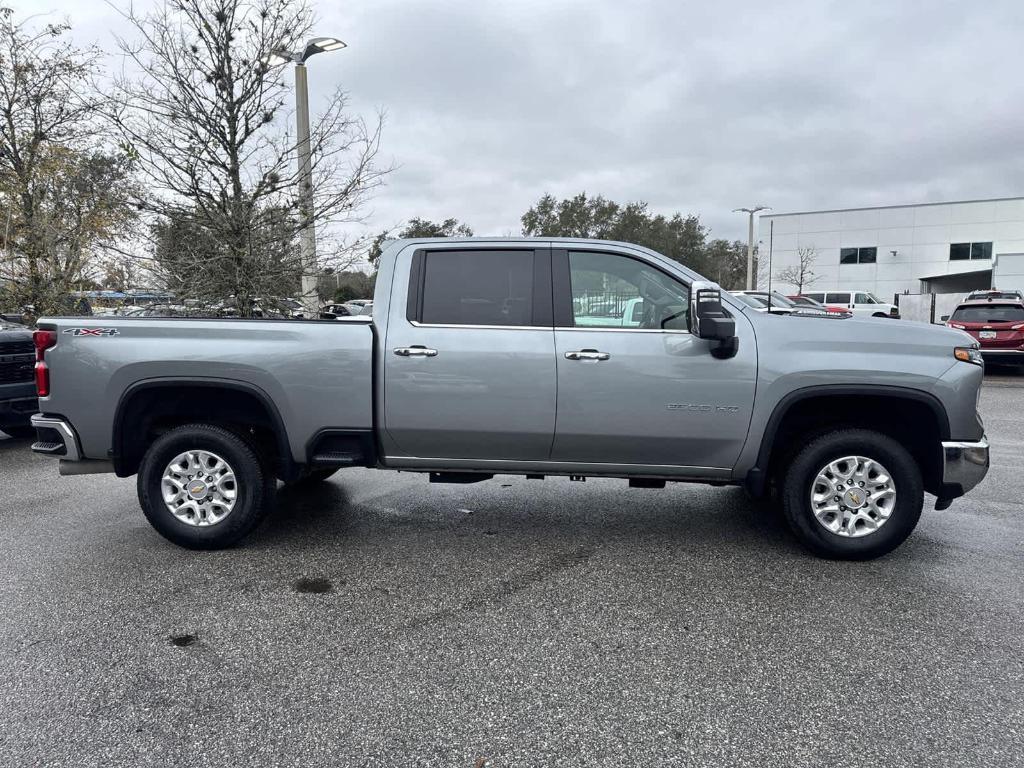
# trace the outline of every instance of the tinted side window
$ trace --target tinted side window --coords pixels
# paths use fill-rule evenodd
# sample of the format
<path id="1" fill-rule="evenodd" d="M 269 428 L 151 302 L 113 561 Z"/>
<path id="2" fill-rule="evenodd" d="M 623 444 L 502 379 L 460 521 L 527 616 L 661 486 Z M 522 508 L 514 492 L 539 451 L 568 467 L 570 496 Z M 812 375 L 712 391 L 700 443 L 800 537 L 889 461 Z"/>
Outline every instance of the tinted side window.
<path id="1" fill-rule="evenodd" d="M 825 304 L 850 304 L 850 294 L 846 293 L 826 293 Z"/>
<path id="2" fill-rule="evenodd" d="M 825 293 L 805 293 L 804 295 L 812 300 L 820 302 L 824 302 L 825 298 Z"/>
<path id="3" fill-rule="evenodd" d="M 431 324 L 502 325 L 529 326 L 532 318 L 534 253 L 530 251 L 502 250 L 485 251 L 456 250 L 452 251 L 430 251 L 424 254 L 421 322 Z"/>

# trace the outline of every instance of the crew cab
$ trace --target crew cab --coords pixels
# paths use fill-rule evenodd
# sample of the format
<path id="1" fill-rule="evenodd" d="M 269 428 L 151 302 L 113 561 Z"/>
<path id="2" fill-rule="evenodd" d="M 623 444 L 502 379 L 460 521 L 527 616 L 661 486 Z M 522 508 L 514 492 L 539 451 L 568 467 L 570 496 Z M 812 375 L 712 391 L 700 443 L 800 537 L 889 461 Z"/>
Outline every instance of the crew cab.
<path id="1" fill-rule="evenodd" d="M 471 483 L 502 474 L 620 478 L 639 490 L 679 482 L 742 486 L 753 496 L 779 502 L 797 539 L 820 556 L 857 559 L 879 556 L 898 546 L 916 526 L 927 490 L 941 509 L 975 486 L 988 471 L 988 445 L 976 406 L 983 370 L 976 342 L 962 332 L 938 326 L 910 326 L 897 336 L 877 320 L 759 313 L 680 264 L 641 246 L 588 239 L 470 239 L 394 240 L 382 253 L 371 315 L 337 321 L 155 318 L 119 319 L 42 318 L 35 335 L 41 413 L 32 418 L 39 434 L 33 450 L 59 458 L 61 473 L 113 472 L 122 477 L 136 475 L 141 508 L 158 533 L 187 548 L 217 548 L 237 543 L 260 522 L 278 481 L 317 483 L 343 467 L 368 467 L 424 473 L 432 482 Z M 622 316 L 610 325 L 604 304 L 622 307 Z"/>

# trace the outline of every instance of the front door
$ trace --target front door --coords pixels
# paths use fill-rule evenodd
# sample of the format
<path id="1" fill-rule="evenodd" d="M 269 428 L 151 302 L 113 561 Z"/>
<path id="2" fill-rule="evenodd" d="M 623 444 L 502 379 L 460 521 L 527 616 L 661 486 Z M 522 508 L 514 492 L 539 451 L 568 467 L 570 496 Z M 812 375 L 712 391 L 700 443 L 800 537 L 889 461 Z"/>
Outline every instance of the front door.
<path id="1" fill-rule="evenodd" d="M 475 243 L 473 248 L 448 247 L 402 252 L 396 265 L 396 275 L 411 275 L 407 283 L 396 278 L 392 291 L 383 365 L 385 376 L 383 414 L 386 436 L 385 453 L 391 456 L 485 460 L 547 460 L 554 432 L 556 380 L 551 312 L 550 251 L 521 247 L 484 249 Z"/>
<path id="2" fill-rule="evenodd" d="M 657 474 L 659 466 L 732 469 L 747 437 L 753 402 L 756 371 L 756 346 L 750 327 L 737 312 L 738 355 L 726 360 L 711 356 L 708 342 L 688 333 L 688 285 L 639 256 L 619 252 L 571 250 L 553 252 L 555 308 L 555 346 L 558 375 L 557 424 L 551 460 L 567 462 L 644 465 Z"/>

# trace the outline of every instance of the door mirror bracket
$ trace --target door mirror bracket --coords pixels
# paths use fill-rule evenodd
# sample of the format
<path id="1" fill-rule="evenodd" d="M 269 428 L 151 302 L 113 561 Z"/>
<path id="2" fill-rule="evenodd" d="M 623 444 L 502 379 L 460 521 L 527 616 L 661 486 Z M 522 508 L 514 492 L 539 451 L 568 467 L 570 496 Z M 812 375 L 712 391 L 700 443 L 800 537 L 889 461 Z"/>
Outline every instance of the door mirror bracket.
<path id="1" fill-rule="evenodd" d="M 690 288 L 690 313 L 691 333 L 700 338 L 713 342 L 710 351 L 713 356 L 720 359 L 726 359 L 735 356 L 738 350 L 738 339 L 735 333 L 735 320 L 723 308 L 721 300 L 721 288 L 716 284 L 705 281 L 694 281 Z"/>

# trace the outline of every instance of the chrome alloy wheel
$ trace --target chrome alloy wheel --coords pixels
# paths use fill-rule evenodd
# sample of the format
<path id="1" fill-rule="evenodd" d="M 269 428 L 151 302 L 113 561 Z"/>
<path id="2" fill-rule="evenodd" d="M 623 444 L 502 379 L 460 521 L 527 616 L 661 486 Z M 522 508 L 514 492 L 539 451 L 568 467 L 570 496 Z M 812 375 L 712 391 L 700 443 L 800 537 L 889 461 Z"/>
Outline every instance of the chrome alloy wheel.
<path id="1" fill-rule="evenodd" d="M 878 461 L 862 456 L 848 456 L 832 461 L 820 469 L 813 482 L 810 495 L 811 509 L 819 524 L 834 534 L 845 537 L 860 537 L 872 534 L 885 524 L 895 508 L 896 488 L 890 473 Z"/>
<path id="2" fill-rule="evenodd" d="M 170 461 L 162 474 L 161 487 L 163 499 L 169 511 L 179 520 L 188 525 L 204 527 L 217 524 L 227 517 L 235 506 L 237 495 L 237 487 L 233 469 L 225 460 L 213 453 L 202 450 L 192 450 L 180 454 Z"/>

